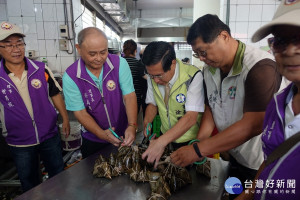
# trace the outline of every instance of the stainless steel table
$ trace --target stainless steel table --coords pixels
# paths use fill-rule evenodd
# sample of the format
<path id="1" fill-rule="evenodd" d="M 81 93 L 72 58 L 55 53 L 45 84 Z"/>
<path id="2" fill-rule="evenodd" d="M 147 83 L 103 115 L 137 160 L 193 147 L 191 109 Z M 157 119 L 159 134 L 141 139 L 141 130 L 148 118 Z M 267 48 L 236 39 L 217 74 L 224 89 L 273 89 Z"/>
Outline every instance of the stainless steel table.
<path id="1" fill-rule="evenodd" d="M 72 167 L 64 171 L 23 194 L 15 200 L 92 200 L 96 199 L 115 200 L 135 200 L 133 199 L 144 200 L 150 196 L 151 191 L 149 183 L 136 183 L 130 179 L 128 175 L 123 175 L 118 177 L 114 177 L 111 181 L 104 178 L 95 178 L 92 174 L 94 163 L 99 154 L 101 154 L 107 157 L 110 152 L 115 152 L 117 149 L 112 146 L 81 161 Z M 190 169 L 193 183 L 172 194 L 170 200 L 186 200 L 184 199 L 193 200 L 215 200 L 217 195 L 208 191 L 205 186 L 209 184 L 210 180 L 203 176 L 196 174 L 194 169 Z"/>

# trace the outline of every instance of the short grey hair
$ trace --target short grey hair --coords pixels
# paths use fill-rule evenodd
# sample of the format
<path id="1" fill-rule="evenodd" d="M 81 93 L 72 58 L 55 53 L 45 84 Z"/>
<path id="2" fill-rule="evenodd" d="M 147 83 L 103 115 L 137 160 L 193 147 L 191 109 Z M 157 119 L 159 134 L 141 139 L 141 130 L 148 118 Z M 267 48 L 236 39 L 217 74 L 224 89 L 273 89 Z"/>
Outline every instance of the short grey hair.
<path id="1" fill-rule="evenodd" d="M 81 45 L 83 43 L 86 36 L 91 33 L 95 33 L 95 32 L 100 34 L 101 35 L 107 40 L 107 36 L 106 35 L 103 31 L 98 28 L 94 27 L 88 27 L 83 29 L 79 32 L 78 37 L 78 44 Z"/>

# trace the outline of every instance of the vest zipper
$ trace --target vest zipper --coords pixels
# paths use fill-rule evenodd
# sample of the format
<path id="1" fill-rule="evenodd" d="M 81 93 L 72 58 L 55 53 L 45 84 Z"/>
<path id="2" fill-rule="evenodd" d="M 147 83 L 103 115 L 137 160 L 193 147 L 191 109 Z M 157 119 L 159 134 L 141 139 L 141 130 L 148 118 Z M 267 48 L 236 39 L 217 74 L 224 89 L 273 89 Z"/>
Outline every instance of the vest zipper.
<path id="1" fill-rule="evenodd" d="M 180 84 L 175 90 L 173 87 L 175 85 L 173 85 L 168 98 L 168 102 L 169 102 L 170 98 L 171 95 L 180 87 L 185 83 Z M 167 110 L 167 115 L 169 126 L 170 130 L 171 128 L 171 124 L 169 112 L 169 107 L 167 102 L 166 108 Z M 163 100 L 164 102 L 164 99 Z"/>
<path id="2" fill-rule="evenodd" d="M 171 129 L 171 123 L 169 113 L 169 108 L 168 103 L 170 99 L 170 97 L 171 95 L 174 91 L 173 89 L 172 93 L 171 92 L 171 90 L 168 97 L 168 101 L 166 105 L 167 112 L 167 116 L 169 125 L 169 129 Z M 163 100 L 164 102 L 164 99 Z"/>
<path id="3" fill-rule="evenodd" d="M 101 95 L 101 97 L 104 107 L 107 118 L 108 119 L 109 127 L 112 128 L 111 122 L 107 107 L 106 102 L 104 96 L 101 91 L 100 87 L 98 88 Z"/>
<path id="4" fill-rule="evenodd" d="M 37 143 L 39 144 L 40 142 L 39 143 L 38 132 L 37 127 L 34 119 L 32 119 L 32 123 L 35 130 Z"/>
<path id="5" fill-rule="evenodd" d="M 169 113 L 169 109 L 168 105 L 166 105 L 167 111 L 167 116 L 169 124 L 169 128 L 171 128 L 171 123 Z"/>
<path id="6" fill-rule="evenodd" d="M 35 131 L 37 144 L 41 143 L 39 141 L 39 140 L 37 127 L 34 119 L 34 110 L 31 111 L 33 111 L 32 114 L 33 115 L 32 118 L 33 128 L 34 126 Z M 34 71 L 34 72 L 30 74 L 27 78 L 28 81 L 29 79 L 37 70 Z M 30 93 L 29 96 L 31 104 L 32 104 L 32 99 L 31 101 Z M 28 110 L 27 110 L 30 117 L 31 117 Z M 29 93 L 29 89 L 28 87 L 28 91 Z M 32 108 L 33 110 L 33 105 Z"/>

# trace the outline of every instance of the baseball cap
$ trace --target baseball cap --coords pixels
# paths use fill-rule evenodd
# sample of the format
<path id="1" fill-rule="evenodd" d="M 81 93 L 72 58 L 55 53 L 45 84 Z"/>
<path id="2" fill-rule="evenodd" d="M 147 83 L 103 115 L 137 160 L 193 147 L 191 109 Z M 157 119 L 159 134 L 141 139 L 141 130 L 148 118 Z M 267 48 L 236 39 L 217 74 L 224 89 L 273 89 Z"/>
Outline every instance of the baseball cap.
<path id="1" fill-rule="evenodd" d="M 273 27 L 277 25 L 283 25 L 300 26 L 300 0 L 282 0 L 282 1 L 277 10 L 271 22 L 263 26 L 256 31 L 252 37 L 252 42 L 257 42 L 271 33 Z"/>
<path id="2" fill-rule="evenodd" d="M 25 37 L 25 36 L 22 32 L 20 28 L 17 26 L 8 22 L 1 22 L 0 31 L 0 41 L 1 41 L 13 34 L 17 34 L 23 36 L 21 37 Z"/>

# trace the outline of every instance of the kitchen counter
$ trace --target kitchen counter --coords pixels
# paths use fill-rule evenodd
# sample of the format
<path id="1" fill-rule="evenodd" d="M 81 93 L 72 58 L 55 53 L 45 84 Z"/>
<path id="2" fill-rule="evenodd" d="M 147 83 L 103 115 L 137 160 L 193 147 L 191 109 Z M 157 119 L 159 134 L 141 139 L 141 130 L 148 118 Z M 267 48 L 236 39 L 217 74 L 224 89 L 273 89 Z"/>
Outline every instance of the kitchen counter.
<path id="1" fill-rule="evenodd" d="M 128 175 L 122 175 L 118 177 L 114 177 L 110 180 L 103 178 L 95 178 L 92 174 L 94 163 L 97 157 L 101 154 L 106 157 L 108 157 L 109 153 L 117 150 L 115 147 L 111 146 L 110 147 L 85 159 L 81 160 L 80 162 L 50 179 L 21 195 L 15 200 L 92 200 L 96 199 L 117 200 L 131 200 L 135 199 L 142 200 L 146 199 L 150 196 L 151 190 L 148 182 L 142 183 L 136 183 L 130 179 Z M 182 200 L 186 199 L 191 200 L 213 200 L 217 199 L 218 194 L 207 187 L 211 181 L 205 176 L 196 174 L 196 173 L 193 167 L 189 171 L 192 177 L 192 183 L 183 188 L 179 191 L 171 195 L 171 200 Z"/>

